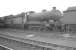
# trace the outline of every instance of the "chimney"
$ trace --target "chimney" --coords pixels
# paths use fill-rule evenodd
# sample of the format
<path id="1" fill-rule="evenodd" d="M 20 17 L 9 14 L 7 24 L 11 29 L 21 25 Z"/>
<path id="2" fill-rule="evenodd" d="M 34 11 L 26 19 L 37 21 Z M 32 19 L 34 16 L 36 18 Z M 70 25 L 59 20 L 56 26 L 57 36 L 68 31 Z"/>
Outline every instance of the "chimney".
<path id="1" fill-rule="evenodd" d="M 53 7 L 53 10 L 56 10 L 56 7 Z"/>

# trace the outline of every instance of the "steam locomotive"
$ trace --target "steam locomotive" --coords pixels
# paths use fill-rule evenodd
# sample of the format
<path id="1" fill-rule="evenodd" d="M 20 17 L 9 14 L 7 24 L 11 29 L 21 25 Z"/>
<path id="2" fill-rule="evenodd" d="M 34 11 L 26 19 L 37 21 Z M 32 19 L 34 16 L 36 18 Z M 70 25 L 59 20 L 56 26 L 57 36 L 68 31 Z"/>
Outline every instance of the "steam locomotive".
<path id="1" fill-rule="evenodd" d="M 49 11 L 46 12 L 38 13 L 31 13 L 30 15 L 26 15 L 26 18 L 25 29 L 32 30 L 45 31 L 62 31 L 62 22 L 59 20 L 63 17 L 56 14 L 54 14 Z"/>

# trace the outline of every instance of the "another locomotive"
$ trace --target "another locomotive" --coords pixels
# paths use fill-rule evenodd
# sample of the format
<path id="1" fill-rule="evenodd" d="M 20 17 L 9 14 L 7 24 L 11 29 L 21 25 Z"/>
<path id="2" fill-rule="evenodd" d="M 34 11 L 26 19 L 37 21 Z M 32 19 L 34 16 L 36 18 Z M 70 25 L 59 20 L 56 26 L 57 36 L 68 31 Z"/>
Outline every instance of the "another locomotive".
<path id="1" fill-rule="evenodd" d="M 63 13 L 63 18 L 62 18 L 59 20 L 63 23 L 65 30 L 64 28 L 65 32 L 69 32 L 72 33 L 70 32 L 75 33 L 76 31 L 76 7 L 70 7 L 65 11 Z"/>

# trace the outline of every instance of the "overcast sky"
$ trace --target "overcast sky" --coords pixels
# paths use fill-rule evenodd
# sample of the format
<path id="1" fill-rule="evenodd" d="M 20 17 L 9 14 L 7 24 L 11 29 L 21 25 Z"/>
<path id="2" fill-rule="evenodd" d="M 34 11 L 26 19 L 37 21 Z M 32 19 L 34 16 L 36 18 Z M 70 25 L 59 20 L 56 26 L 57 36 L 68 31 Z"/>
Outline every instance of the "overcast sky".
<path id="1" fill-rule="evenodd" d="M 30 10 L 34 11 L 39 12 L 43 9 L 49 10 L 50 11 L 54 5 L 55 7 L 56 5 L 57 9 L 60 9 L 58 10 L 63 11 L 67 9 L 68 7 L 72 6 L 76 6 L 76 0 L 0 0 L 0 17 L 12 14 L 15 14 L 13 15 L 23 12 L 30 11 Z"/>

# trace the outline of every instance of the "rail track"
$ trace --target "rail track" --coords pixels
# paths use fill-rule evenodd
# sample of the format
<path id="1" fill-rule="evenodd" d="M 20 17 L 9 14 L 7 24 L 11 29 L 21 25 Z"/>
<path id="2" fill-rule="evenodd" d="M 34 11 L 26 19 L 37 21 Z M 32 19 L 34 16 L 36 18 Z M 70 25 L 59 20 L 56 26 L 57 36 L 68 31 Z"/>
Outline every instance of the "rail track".
<path id="1" fill-rule="evenodd" d="M 25 50 L 25 49 L 28 50 L 76 50 L 76 48 L 72 47 L 59 45 L 46 42 L 34 40 L 25 38 L 25 39 L 17 37 L 5 35 L 6 34 L 0 34 L 0 44 L 4 46 L 6 46 L 15 50 Z M 26 49 L 26 48 L 27 48 L 28 49 Z"/>
<path id="2" fill-rule="evenodd" d="M 43 46 L 33 45 L 33 44 L 24 43 L 19 41 L 11 40 L 11 39 L 3 38 L 3 37 L 0 37 L 0 44 L 4 46 L 6 46 L 13 49 L 13 50 L 17 50 L 17 49 L 19 50 L 18 48 L 20 47 L 20 49 L 22 48 L 22 49 L 24 48 L 25 49 L 27 48 L 27 49 L 30 49 L 30 50 L 55 50 L 50 48 L 42 47 Z M 17 47 L 17 48 L 16 47 Z M 16 48 L 16 49 L 15 48 Z"/>

